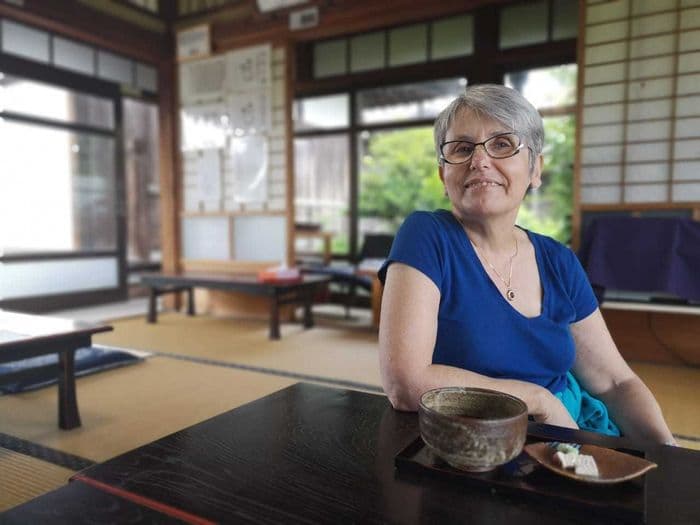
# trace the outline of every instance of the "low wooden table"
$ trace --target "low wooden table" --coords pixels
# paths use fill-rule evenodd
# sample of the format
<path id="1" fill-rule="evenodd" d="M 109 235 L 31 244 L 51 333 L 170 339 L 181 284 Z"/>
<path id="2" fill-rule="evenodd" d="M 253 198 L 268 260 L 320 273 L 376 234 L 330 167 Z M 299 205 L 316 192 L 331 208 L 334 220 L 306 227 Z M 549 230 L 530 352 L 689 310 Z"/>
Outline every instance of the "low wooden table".
<path id="1" fill-rule="evenodd" d="M 155 508 L 151 508 L 81 482 L 73 482 L 1 513 L 0 522 L 4 525 L 49 524 L 72 525 L 109 523 L 116 524 L 121 523 L 150 525 L 155 524 L 164 524 L 203 523 L 199 521 L 194 521 L 186 514 L 173 516 L 160 512 Z"/>
<path id="2" fill-rule="evenodd" d="M 396 455 L 419 438 L 418 415 L 393 410 L 385 396 L 307 384 L 296 384 L 89 468 L 73 476 L 74 481 L 189 523 L 443 523 L 543 525 L 607 525 L 629 521 L 664 525 L 700 523 L 697 486 L 700 482 L 700 451 L 643 443 L 530 422 L 527 433 L 536 440 L 572 441 L 641 452 L 659 465 L 637 482 L 599 487 L 572 482 L 542 469 L 531 472 L 522 481 L 532 488 L 547 487 L 566 492 L 576 498 L 594 495 L 594 504 L 552 502 L 545 492 L 513 491 L 489 482 L 507 474 L 496 472 L 475 474 L 469 479 L 403 469 L 395 462 Z M 74 501 L 55 499 L 43 505 L 41 497 L 11 513 L 14 523 L 35 523 L 39 512 L 51 503 L 57 516 L 76 508 Z M 640 505 L 640 514 L 631 511 L 628 519 L 622 518 L 604 503 L 613 501 L 618 506 L 630 501 Z M 101 501 L 87 502 L 81 516 L 87 516 Z"/>
<path id="3" fill-rule="evenodd" d="M 112 330 L 112 326 L 42 316 L 0 311 L 0 364 L 32 357 L 58 353 L 58 415 L 59 427 L 66 430 L 79 427 L 81 423 L 76 398 L 74 360 L 75 352 L 78 348 L 91 347 L 91 338 L 93 334 Z M 14 373 L 12 377 L 18 379 L 32 376 L 32 369 Z"/>
<path id="4" fill-rule="evenodd" d="M 195 308 L 192 290 L 197 287 L 228 291 L 235 291 L 251 295 L 268 297 L 270 305 L 269 320 L 269 338 L 275 340 L 280 339 L 279 318 L 279 306 L 287 304 L 301 304 L 304 308 L 303 326 L 310 329 L 313 325 L 312 305 L 314 294 L 330 281 L 330 277 L 305 275 L 296 280 L 268 282 L 259 281 L 255 275 L 241 275 L 183 272 L 179 273 L 151 273 L 141 275 L 141 282 L 150 289 L 148 319 L 149 324 L 157 322 L 157 296 L 165 294 L 186 291 L 188 295 L 187 315 L 195 315 Z"/>

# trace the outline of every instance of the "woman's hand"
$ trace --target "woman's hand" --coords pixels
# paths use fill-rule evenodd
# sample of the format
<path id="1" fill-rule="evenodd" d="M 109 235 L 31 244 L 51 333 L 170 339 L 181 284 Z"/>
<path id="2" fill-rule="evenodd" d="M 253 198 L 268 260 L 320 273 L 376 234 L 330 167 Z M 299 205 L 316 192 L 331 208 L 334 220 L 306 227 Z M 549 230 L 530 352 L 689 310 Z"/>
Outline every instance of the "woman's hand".
<path id="1" fill-rule="evenodd" d="M 546 389 L 542 388 L 540 399 L 540 406 L 532 415 L 537 422 L 546 424 L 575 429 L 579 428 L 577 424 L 573 419 L 563 404 L 559 399 Z"/>

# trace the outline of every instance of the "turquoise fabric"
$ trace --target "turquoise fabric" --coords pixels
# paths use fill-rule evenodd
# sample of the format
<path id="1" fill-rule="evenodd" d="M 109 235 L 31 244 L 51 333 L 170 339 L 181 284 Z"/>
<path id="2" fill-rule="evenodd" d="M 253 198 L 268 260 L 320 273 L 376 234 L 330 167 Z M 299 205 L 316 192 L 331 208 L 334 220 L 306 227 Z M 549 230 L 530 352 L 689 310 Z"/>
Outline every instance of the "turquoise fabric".
<path id="1" fill-rule="evenodd" d="M 609 416 L 607 407 L 603 402 L 590 395 L 586 390 L 582 389 L 575 377 L 569 371 L 566 376 L 567 382 L 566 389 L 554 395 L 560 399 L 572 417 L 581 429 L 613 436 L 620 436 L 621 434 L 619 429 Z"/>

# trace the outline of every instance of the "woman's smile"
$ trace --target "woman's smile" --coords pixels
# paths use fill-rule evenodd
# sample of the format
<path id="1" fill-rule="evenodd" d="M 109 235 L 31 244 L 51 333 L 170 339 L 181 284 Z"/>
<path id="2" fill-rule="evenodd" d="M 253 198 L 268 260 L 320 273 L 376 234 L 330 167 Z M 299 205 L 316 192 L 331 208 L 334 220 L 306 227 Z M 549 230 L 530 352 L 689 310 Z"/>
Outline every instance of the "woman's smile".
<path id="1" fill-rule="evenodd" d="M 495 188 L 503 187 L 503 184 L 493 180 L 485 178 L 472 178 L 465 183 L 465 189 L 470 190 L 485 190 Z"/>

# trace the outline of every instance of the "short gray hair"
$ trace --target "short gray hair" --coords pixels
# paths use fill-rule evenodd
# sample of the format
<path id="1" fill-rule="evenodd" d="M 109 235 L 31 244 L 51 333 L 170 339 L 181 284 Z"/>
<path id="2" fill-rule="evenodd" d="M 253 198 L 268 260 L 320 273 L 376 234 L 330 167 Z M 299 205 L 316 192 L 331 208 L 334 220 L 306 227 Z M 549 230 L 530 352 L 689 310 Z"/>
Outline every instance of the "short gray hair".
<path id="1" fill-rule="evenodd" d="M 464 93 L 452 101 L 438 116 L 434 125 L 434 135 L 435 147 L 439 162 L 441 157 L 440 146 L 445 140 L 447 133 L 455 118 L 461 111 L 470 110 L 479 116 L 495 120 L 510 130 L 518 132 L 525 144 L 531 151 L 529 158 L 530 171 L 534 169 L 535 159 L 542 152 L 544 143 L 544 130 L 541 117 L 536 109 L 516 90 L 499 84 L 477 84 L 466 88 Z"/>

